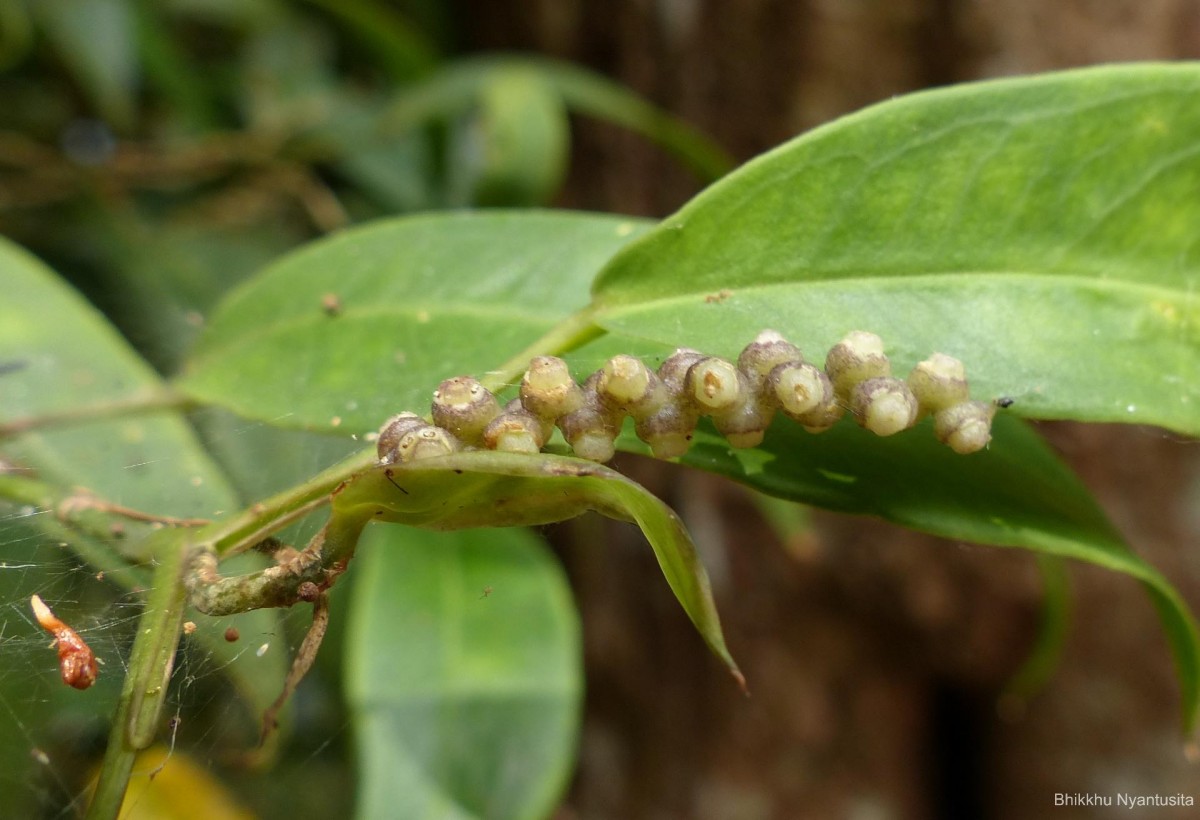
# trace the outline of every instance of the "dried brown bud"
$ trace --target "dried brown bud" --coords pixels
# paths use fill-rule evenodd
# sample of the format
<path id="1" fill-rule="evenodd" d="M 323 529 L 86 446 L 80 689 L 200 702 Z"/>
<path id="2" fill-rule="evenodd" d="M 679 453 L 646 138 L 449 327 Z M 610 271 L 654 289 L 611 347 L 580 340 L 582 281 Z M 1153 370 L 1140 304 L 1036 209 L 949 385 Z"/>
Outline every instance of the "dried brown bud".
<path id="1" fill-rule="evenodd" d="M 936 437 L 956 452 L 962 454 L 968 454 L 983 449 L 990 442 L 991 436 L 990 431 L 996 408 L 993 404 L 980 401 L 966 401 L 938 411 L 934 417 L 934 428 Z"/>
<path id="2" fill-rule="evenodd" d="M 890 377 L 876 377 L 862 382 L 854 388 L 851 399 L 851 410 L 860 425 L 880 436 L 889 436 L 908 428 L 916 422 L 919 404 L 904 381 Z"/>
<path id="3" fill-rule="evenodd" d="M 432 416 L 434 424 L 446 430 L 461 440 L 470 444 L 478 445 L 482 443 L 482 433 L 487 424 L 502 411 L 495 396 L 476 380 L 470 377 L 460 376 L 443 381 L 433 395 Z"/>
<path id="4" fill-rule="evenodd" d="M 847 400 L 856 385 L 868 379 L 891 375 L 890 363 L 884 354 L 882 340 L 877 335 L 863 331 L 852 331 L 830 350 L 826 358 L 825 369 L 840 399 Z"/>
<path id="5" fill-rule="evenodd" d="M 520 399 L 524 409 L 543 419 L 553 422 L 563 415 L 579 409 L 584 401 L 582 391 L 572 378 L 566 362 L 559 358 L 550 356 L 539 356 L 531 360 L 520 387 Z"/>
<path id="6" fill-rule="evenodd" d="M 965 369 L 961 361 L 945 354 L 935 353 L 929 358 L 917 364 L 909 375 L 907 381 L 923 412 L 935 412 L 969 400 L 968 385 L 965 374 Z"/>

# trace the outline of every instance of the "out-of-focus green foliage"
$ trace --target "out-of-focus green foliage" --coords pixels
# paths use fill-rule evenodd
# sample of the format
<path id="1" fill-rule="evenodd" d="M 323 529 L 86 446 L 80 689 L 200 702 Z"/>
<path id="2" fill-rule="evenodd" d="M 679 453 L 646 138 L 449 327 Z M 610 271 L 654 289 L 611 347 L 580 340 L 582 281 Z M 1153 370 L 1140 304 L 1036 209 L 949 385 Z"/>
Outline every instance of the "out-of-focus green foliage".
<path id="1" fill-rule="evenodd" d="M 657 142 L 707 182 L 731 167 L 727 156 L 698 133 L 623 88 L 584 70 L 547 61 L 509 56 L 463 59 L 452 56 L 452 13 L 441 3 L 350 0 L 3 0 L 0 14 L 0 231 L 49 261 L 103 308 L 163 373 L 173 372 L 217 297 L 252 271 L 304 240 L 372 217 L 440 208 L 550 204 L 561 186 L 570 156 L 570 111 L 614 121 Z"/>

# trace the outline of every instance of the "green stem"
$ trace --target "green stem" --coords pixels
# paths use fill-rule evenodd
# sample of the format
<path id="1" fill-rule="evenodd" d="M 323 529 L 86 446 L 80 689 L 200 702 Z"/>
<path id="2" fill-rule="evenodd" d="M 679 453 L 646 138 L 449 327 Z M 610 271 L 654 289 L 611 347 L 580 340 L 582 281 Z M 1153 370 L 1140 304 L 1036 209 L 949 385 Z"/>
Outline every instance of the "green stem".
<path id="1" fill-rule="evenodd" d="M 73 552 L 93 567 L 104 572 L 105 576 L 125 589 L 140 587 L 145 588 L 149 580 L 148 574 L 139 568 L 131 566 L 129 558 L 111 546 L 113 539 L 112 525 L 119 517 L 102 511 L 85 509 L 71 516 L 60 516 L 61 512 L 74 494 L 38 479 L 9 474 L 0 474 L 0 498 L 46 512 L 31 519 L 30 525 L 54 539 L 67 544 Z"/>
<path id="2" fill-rule="evenodd" d="M 343 482 L 374 465 L 376 458 L 374 450 L 368 449 L 355 454 L 344 461 L 330 467 L 307 481 L 249 507 L 231 519 L 210 525 L 197 533 L 199 543 L 210 545 L 218 555 L 235 554 L 255 544 L 300 516 L 327 503 L 329 495 Z"/>
<path id="3" fill-rule="evenodd" d="M 588 306 L 567 317 L 552 328 L 545 334 L 512 357 L 496 370 L 490 371 L 480 380 L 486 388 L 493 391 L 514 382 L 523 374 L 532 358 L 541 355 L 558 355 L 575 349 L 605 334 L 605 330 L 594 322 L 594 308 Z"/>
<path id="4" fill-rule="evenodd" d="M 36 429 L 77 424 L 163 410 L 185 410 L 195 406 L 193 400 L 169 388 L 164 387 L 136 396 L 88 405 L 59 412 L 48 413 L 16 419 L 0 425 L 0 440 L 16 436 Z"/>
<path id="5" fill-rule="evenodd" d="M 371 513 L 354 515 L 335 512 L 326 525 L 312 540 L 303 552 L 285 564 L 278 564 L 259 571 L 227 578 L 219 574 L 217 554 L 212 549 L 200 548 L 189 561 L 185 583 L 191 606 L 208 616 L 224 616 L 267 607 L 289 607 L 302 600 L 312 600 L 300 590 L 307 585 L 320 592 L 328 589 L 345 569 L 354 552 L 363 528 L 371 519 Z"/>
<path id="6" fill-rule="evenodd" d="M 107 820 L 118 816 L 137 754 L 151 744 L 156 735 L 186 609 L 186 597 L 182 581 L 186 557 L 190 552 L 177 536 L 177 531 L 163 530 L 161 534 L 159 549 L 155 550 L 159 563 L 154 575 L 152 591 L 139 621 L 126 676 L 113 723 L 96 791 L 87 814 L 88 820 Z"/>

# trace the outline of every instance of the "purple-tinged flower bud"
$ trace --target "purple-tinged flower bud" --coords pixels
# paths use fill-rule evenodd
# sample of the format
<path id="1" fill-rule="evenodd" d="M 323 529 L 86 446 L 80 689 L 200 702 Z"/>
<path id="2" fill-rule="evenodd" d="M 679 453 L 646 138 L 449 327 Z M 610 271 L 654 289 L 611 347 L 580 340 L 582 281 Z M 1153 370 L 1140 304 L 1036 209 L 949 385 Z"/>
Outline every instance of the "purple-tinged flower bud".
<path id="1" fill-rule="evenodd" d="M 686 395 L 697 404 L 703 414 L 710 414 L 733 407 L 744 400 L 747 390 L 745 379 L 731 362 L 715 357 L 705 357 L 694 364 L 688 369 L 684 384 Z"/>
<path id="2" fill-rule="evenodd" d="M 764 384 L 772 370 L 778 366 L 789 363 L 800 364 L 804 361 L 799 348 L 785 339 L 781 334 L 772 330 L 764 330 L 748 345 L 741 352 L 737 361 L 738 368 L 748 379 L 753 387 L 759 388 Z"/>
<path id="3" fill-rule="evenodd" d="M 424 425 L 410 430 L 402 435 L 396 447 L 396 463 L 402 463 L 448 455 L 461 450 L 463 445 L 457 438 L 443 428 L 432 425 Z"/>
<path id="4" fill-rule="evenodd" d="M 941 353 L 934 353 L 931 357 L 917 364 L 908 376 L 907 383 L 920 404 L 922 412 L 936 412 L 951 406 L 964 402 L 969 399 L 968 385 L 963 364 L 957 359 Z"/>
<path id="5" fill-rule="evenodd" d="M 552 423 L 562 416 L 580 408 L 585 400 L 578 384 L 572 379 L 566 362 L 559 358 L 550 356 L 539 356 L 531 360 L 520 387 L 520 399 L 524 409 L 543 419 Z"/>
<path id="6" fill-rule="evenodd" d="M 814 365 L 806 363 L 784 363 L 773 368 L 768 377 L 767 386 L 782 411 L 790 417 L 797 420 L 821 407 L 831 404 L 835 398 L 833 387 L 828 376 Z"/>
<path id="7" fill-rule="evenodd" d="M 890 377 L 875 377 L 862 382 L 854 388 L 851 399 L 851 410 L 860 425 L 880 436 L 889 436 L 915 425 L 918 411 L 918 402 L 904 381 Z"/>
<path id="8" fill-rule="evenodd" d="M 494 450 L 534 454 L 538 453 L 548 440 L 543 428 L 543 422 L 532 414 L 523 409 L 505 411 L 491 421 L 483 432 L 483 440 L 486 447 Z"/>
<path id="9" fill-rule="evenodd" d="M 856 385 L 871 378 L 891 376 L 890 364 L 883 352 L 882 340 L 875 334 L 863 331 L 852 331 L 830 350 L 826 358 L 825 369 L 840 399 L 847 400 Z"/>
<path id="10" fill-rule="evenodd" d="M 661 407 L 667 398 L 667 392 L 658 376 L 636 358 L 628 355 L 618 355 L 609 360 L 596 375 L 595 389 L 601 403 L 619 416 L 630 415 L 636 419 L 651 414 Z"/>
<path id="11" fill-rule="evenodd" d="M 967 401 L 939 410 L 934 417 L 934 429 L 936 437 L 956 452 L 962 454 L 968 454 L 983 449 L 990 442 L 991 436 L 990 429 L 996 410 L 995 404 L 979 401 Z"/>
<path id="12" fill-rule="evenodd" d="M 409 412 L 402 412 L 391 417 L 381 428 L 377 438 L 377 452 L 380 463 L 396 463 L 396 449 L 401 437 L 410 430 L 427 425 L 426 421 L 415 413 Z"/>
<path id="13" fill-rule="evenodd" d="M 477 446 L 482 444 L 482 433 L 487 424 L 502 411 L 495 396 L 473 377 L 460 376 L 443 381 L 433 395 L 432 417 L 435 424 L 445 429 L 464 442 Z"/>

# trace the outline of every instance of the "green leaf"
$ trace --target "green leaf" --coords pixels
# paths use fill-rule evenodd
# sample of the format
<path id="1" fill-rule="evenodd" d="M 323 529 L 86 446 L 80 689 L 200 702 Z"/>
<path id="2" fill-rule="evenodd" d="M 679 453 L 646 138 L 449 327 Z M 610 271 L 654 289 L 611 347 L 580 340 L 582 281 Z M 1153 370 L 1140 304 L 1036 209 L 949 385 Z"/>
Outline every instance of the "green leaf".
<path id="1" fill-rule="evenodd" d="M 390 4 L 373 0 L 306 0 L 311 4 L 324 9 L 351 34 L 355 46 L 371 51 L 376 61 L 393 81 L 403 81 L 424 74 L 435 65 L 437 58 L 436 47 L 426 36 Z"/>
<path id="2" fill-rule="evenodd" d="M 683 463 L 732 478 L 768 494 L 851 513 L 875 515 L 919 531 L 976 543 L 1024 548 L 1040 554 L 1081 560 L 1127 574 L 1143 583 L 1156 606 L 1174 656 L 1181 685 L 1184 723 L 1193 727 L 1200 707 L 1200 633 L 1185 601 L 1168 581 L 1129 548 L 1080 481 L 1023 421 L 1002 415 L 995 420 L 993 442 L 987 450 L 968 456 L 957 455 L 936 441 L 928 421 L 911 431 L 885 438 L 875 437 L 846 420 L 824 433 L 814 436 L 785 418 L 772 425 L 761 448 L 735 451 L 714 431 L 700 430 Z M 638 449 L 625 441 L 625 449 Z"/>
<path id="3" fill-rule="evenodd" d="M 134 115 L 134 98 L 138 77 L 136 21 L 128 0 L 39 0 L 31 6 L 62 60 L 68 64 L 85 92 L 89 94 L 100 115 L 120 130 L 132 127 Z"/>
<path id="4" fill-rule="evenodd" d="M 97 406 L 113 408 L 162 395 L 162 381 L 97 312 L 33 256 L 0 239 L 0 280 L 5 284 L 5 298 L 0 304 L 0 383 L 4 399 L 0 409 L 0 423 Z M 133 415 L 104 416 L 67 426 L 35 428 L 12 439 L 0 439 L 0 450 L 6 458 L 33 471 L 42 481 L 72 493 L 76 487 L 88 488 L 103 499 L 157 515 L 211 518 L 235 510 L 238 503 L 222 472 L 211 461 L 180 414 L 165 409 Z M 257 709 L 270 703 L 281 687 L 286 665 L 281 653 L 264 660 L 247 655 L 221 668 Z M 119 550 L 127 555 L 136 550 L 135 526 L 129 525 L 127 543 L 111 537 L 103 542 L 87 534 L 69 541 L 84 560 L 109 560 Z M 278 630 L 278 614 L 258 611 L 239 618 L 238 628 L 249 637 Z M 202 629 L 196 638 L 208 641 L 209 650 L 233 657 L 227 644 Z M 63 527 L 53 515 L 46 515 L 42 531 L 51 538 L 62 539 Z M 108 577 L 127 583 L 138 576 L 115 573 Z M 174 544 L 182 546 L 182 531 Z"/>
<path id="5" fill-rule="evenodd" d="M 608 329 L 721 354 L 733 353 L 763 327 L 775 327 L 816 357 L 852 328 L 878 332 L 901 371 L 935 350 L 960 357 L 979 396 L 1012 396 L 1015 411 L 1031 417 L 1152 423 L 1190 434 L 1200 433 L 1200 246 L 1197 242 L 1200 109 L 1200 64 L 1113 66 L 961 86 L 902 97 L 824 126 L 758 159 L 714 185 L 614 259 L 596 282 L 597 320 Z"/>
<path id="6" fill-rule="evenodd" d="M 1048 555 L 1040 555 L 1038 563 L 1043 592 L 1042 609 L 1038 632 L 1026 658 L 1005 685 L 1000 701 L 1000 709 L 1023 710 L 1025 703 L 1034 697 L 1048 682 L 1058 667 L 1067 640 L 1071 619 L 1072 600 L 1068 573 L 1064 560 Z"/>
<path id="7" fill-rule="evenodd" d="M 455 116 L 463 112 L 478 98 L 481 89 L 496 72 L 515 70 L 537 76 L 560 96 L 569 109 L 623 126 L 647 138 L 675 156 L 702 180 L 715 180 L 728 171 L 733 163 L 727 153 L 701 132 L 677 117 L 663 111 L 622 85 L 590 71 L 564 62 L 535 57 L 504 55 L 488 55 L 456 61 L 425 80 L 406 88 L 398 94 L 382 125 L 384 131 L 403 132 L 438 118 Z"/>
<path id="8" fill-rule="evenodd" d="M 637 219 L 555 212 L 489 212 L 427 215 L 380 222 L 339 234 L 284 258 L 234 292 L 217 308 L 177 386 L 197 398 L 279 426 L 362 432 L 374 429 L 400 409 L 425 409 L 438 382 L 457 374 L 484 374 L 543 335 L 562 318 L 587 302 L 588 281 L 618 247 L 647 226 Z M 331 298 L 339 308 L 327 309 Z"/>
<path id="9" fill-rule="evenodd" d="M 566 112 L 561 99 L 552 87 L 535 72 L 515 67 L 496 69 L 488 75 L 481 89 L 478 108 L 456 129 L 455 155 L 449 163 L 451 198 L 455 203 L 487 206 L 525 206 L 544 205 L 558 191 L 565 173 L 569 151 L 569 131 Z"/>
<path id="10" fill-rule="evenodd" d="M 358 577 L 348 630 L 347 685 L 360 762 L 357 815 L 361 817 L 537 818 L 547 816 L 560 798 L 571 771 L 577 741 L 582 684 L 579 621 L 563 573 L 541 540 L 518 528 L 433 534 L 399 527 L 373 527 L 364 536 L 356 571 Z"/>
<path id="11" fill-rule="evenodd" d="M 334 515 L 350 520 L 385 521 L 436 530 L 453 530 L 476 527 L 534 525 L 566 520 L 590 511 L 637 524 L 651 545 L 669 586 L 712 651 L 723 661 L 741 685 L 745 683 L 725 645 L 707 575 L 685 528 L 672 510 L 637 483 L 608 468 L 590 461 L 546 454 L 535 456 L 494 451 L 472 451 L 396 465 L 379 466 L 360 473 L 333 496 Z"/>
<path id="12" fill-rule="evenodd" d="M 75 410 L 89 406 L 153 400 L 162 395 L 162 382 L 97 311 L 35 258 L 6 241 L 0 240 L 0 277 L 5 287 L 5 298 L 0 304 L 0 360 L 7 370 L 0 378 L 4 393 L 0 423 Z M 35 469 L 42 478 L 64 487 L 83 486 L 110 500 L 156 514 L 209 518 L 232 509 L 235 501 L 222 476 L 195 441 L 194 435 L 177 412 L 159 411 L 114 420 L 106 419 L 57 428 L 35 429 L 3 444 L 5 453 L 18 462 Z"/>

